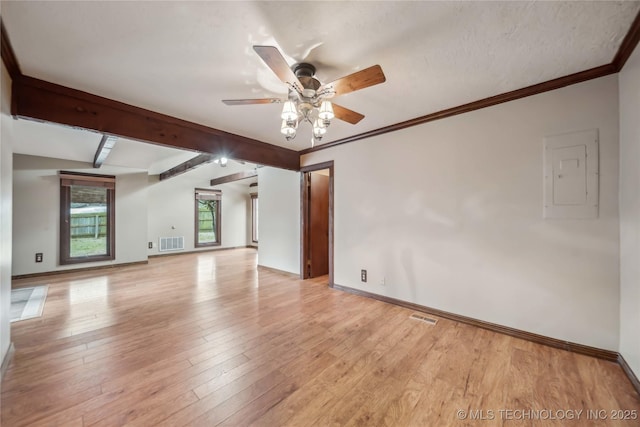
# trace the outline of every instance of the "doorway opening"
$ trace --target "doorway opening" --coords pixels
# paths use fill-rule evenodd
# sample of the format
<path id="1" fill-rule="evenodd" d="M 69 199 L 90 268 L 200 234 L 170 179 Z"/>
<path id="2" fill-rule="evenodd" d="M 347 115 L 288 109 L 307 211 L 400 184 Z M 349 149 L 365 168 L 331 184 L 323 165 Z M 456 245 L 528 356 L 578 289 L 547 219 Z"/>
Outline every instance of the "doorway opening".
<path id="1" fill-rule="evenodd" d="M 305 279 L 327 275 L 329 279 L 329 286 L 333 287 L 333 161 L 301 168 L 301 258 L 301 278 Z"/>

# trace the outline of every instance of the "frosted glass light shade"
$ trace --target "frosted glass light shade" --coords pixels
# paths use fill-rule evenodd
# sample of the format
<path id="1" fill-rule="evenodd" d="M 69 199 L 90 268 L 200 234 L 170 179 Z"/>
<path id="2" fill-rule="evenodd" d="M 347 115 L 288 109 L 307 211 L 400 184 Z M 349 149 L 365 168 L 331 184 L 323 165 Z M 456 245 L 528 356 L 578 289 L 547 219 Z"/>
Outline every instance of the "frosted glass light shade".
<path id="1" fill-rule="evenodd" d="M 296 132 L 296 128 L 292 126 L 289 126 L 286 120 L 283 120 L 281 126 L 281 133 L 287 137 L 291 137 L 295 136 Z"/>
<path id="2" fill-rule="evenodd" d="M 334 118 L 335 117 L 331 102 L 327 101 L 323 101 L 321 104 L 318 115 L 319 118 L 323 120 L 330 120 Z"/>
<path id="3" fill-rule="evenodd" d="M 318 119 L 314 122 L 313 130 L 314 134 L 316 137 L 320 137 L 326 134 L 327 130 L 327 129 L 322 120 Z"/>
<path id="4" fill-rule="evenodd" d="M 284 121 L 292 121 L 296 120 L 298 116 L 296 108 L 296 105 L 291 101 L 286 101 L 283 106 L 281 117 Z"/>

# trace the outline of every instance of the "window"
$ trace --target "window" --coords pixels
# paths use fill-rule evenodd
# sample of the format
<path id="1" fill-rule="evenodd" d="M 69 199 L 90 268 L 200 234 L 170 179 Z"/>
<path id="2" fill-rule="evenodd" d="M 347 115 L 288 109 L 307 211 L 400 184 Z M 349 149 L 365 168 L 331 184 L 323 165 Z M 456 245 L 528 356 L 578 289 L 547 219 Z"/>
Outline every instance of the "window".
<path id="1" fill-rule="evenodd" d="M 198 247 L 221 245 L 221 202 L 222 192 L 218 190 L 202 189 L 195 189 L 195 246 Z"/>
<path id="2" fill-rule="evenodd" d="M 60 171 L 60 264 L 68 264 L 109 260 L 115 259 L 115 176 L 107 176 Z"/>
<path id="3" fill-rule="evenodd" d="M 251 199 L 252 205 L 251 203 L 252 219 L 252 243 L 258 243 L 258 193 L 251 193 Z"/>

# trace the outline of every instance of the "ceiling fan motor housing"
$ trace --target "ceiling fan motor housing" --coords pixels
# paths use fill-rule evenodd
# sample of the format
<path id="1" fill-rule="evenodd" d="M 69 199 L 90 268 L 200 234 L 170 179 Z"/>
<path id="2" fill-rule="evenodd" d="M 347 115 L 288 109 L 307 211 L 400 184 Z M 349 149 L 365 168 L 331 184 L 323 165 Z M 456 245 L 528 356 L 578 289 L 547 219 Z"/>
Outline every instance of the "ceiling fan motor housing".
<path id="1" fill-rule="evenodd" d="M 300 82 L 303 86 L 303 90 L 302 95 L 306 98 L 310 98 L 314 97 L 316 92 L 321 85 L 321 83 L 314 77 L 316 69 L 312 64 L 306 63 L 296 63 L 291 68 L 294 73 Z"/>
<path id="2" fill-rule="evenodd" d="M 312 64 L 306 63 L 296 63 L 291 67 L 293 72 L 298 78 L 303 77 L 312 77 L 315 75 L 316 69 Z"/>

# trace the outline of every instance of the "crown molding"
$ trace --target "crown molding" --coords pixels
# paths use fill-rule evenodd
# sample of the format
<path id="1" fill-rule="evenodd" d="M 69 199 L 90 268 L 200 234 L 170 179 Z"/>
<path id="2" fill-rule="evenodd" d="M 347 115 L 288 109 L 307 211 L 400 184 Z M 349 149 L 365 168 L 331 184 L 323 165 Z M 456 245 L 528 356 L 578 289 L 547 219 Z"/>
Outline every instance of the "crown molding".
<path id="1" fill-rule="evenodd" d="M 621 71 L 626 62 L 633 52 L 640 41 L 640 12 L 639 12 L 626 35 L 621 44 L 618 51 L 613 59 L 612 63 L 616 68 L 617 72 Z"/>
<path id="2" fill-rule="evenodd" d="M 334 141 L 303 150 L 298 153 L 302 155 L 380 135 L 401 130 L 418 125 L 447 118 L 523 98 L 593 79 L 616 73 L 616 68 L 612 64 L 598 67 L 523 88 L 476 101 L 470 103 L 440 111 L 406 121 Z"/>
<path id="3" fill-rule="evenodd" d="M 397 131 L 418 125 L 489 107 L 553 90 L 616 73 L 620 71 L 640 41 L 640 12 L 639 12 L 622 42 L 614 58 L 611 63 L 572 74 L 487 98 L 422 116 L 409 120 L 319 145 L 298 152 L 303 155 L 391 132 Z"/>
<path id="4" fill-rule="evenodd" d="M 12 79 L 15 80 L 19 78 L 22 74 L 14 52 L 6 31 L 4 24 L 2 19 L 0 17 L 0 54 L 3 62 Z"/>

